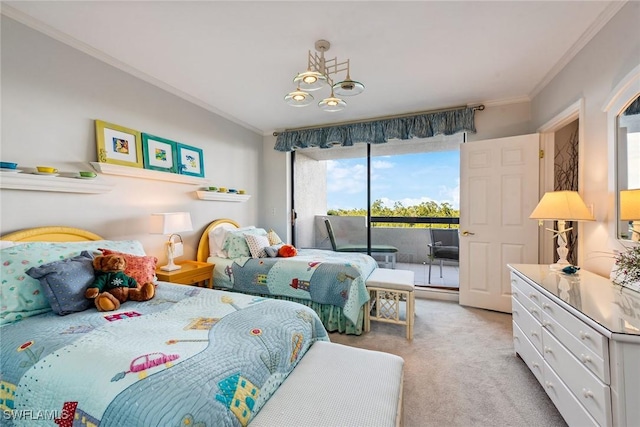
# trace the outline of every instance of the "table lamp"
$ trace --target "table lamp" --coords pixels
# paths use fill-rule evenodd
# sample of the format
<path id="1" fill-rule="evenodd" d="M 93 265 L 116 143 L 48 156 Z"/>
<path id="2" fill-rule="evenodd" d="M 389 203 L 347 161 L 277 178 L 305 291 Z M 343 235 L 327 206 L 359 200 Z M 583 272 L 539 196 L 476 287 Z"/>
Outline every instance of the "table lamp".
<path id="1" fill-rule="evenodd" d="M 543 220 L 550 220 L 557 221 L 558 226 L 558 230 L 546 229 L 554 233 L 553 237 L 557 237 L 557 251 L 559 258 L 556 264 L 551 264 L 550 269 L 559 270 L 569 265 L 567 258 L 568 253 L 567 242 L 567 234 L 572 228 L 566 228 L 566 221 L 590 221 L 594 220 L 593 216 L 578 193 L 575 191 L 556 191 L 545 193 L 529 218 L 538 220 L 541 226 Z"/>
<path id="2" fill-rule="evenodd" d="M 150 231 L 153 234 L 160 234 L 169 235 L 166 251 L 167 251 L 168 264 L 160 268 L 164 271 L 174 271 L 182 268 L 174 263 L 174 258 L 183 254 L 182 237 L 176 233 L 193 230 L 190 214 L 189 212 L 175 212 L 173 213 L 155 213 L 151 214 Z M 174 237 L 179 238 L 179 242 L 173 241 Z"/>
<path id="3" fill-rule="evenodd" d="M 624 190 L 620 191 L 620 221 L 630 221 L 631 225 L 630 232 L 632 241 L 640 241 L 640 189 L 633 189 L 629 190 Z"/>

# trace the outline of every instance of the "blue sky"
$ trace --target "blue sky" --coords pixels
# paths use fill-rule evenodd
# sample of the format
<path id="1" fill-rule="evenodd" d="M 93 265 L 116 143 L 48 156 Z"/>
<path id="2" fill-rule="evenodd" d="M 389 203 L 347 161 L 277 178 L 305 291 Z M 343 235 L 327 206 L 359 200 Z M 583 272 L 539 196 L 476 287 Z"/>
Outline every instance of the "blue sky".
<path id="1" fill-rule="evenodd" d="M 434 152 L 391 156 L 372 157 L 372 201 L 382 199 L 386 206 L 392 207 L 397 200 L 406 206 L 418 204 L 425 201 L 447 202 L 455 208 L 459 209 L 459 151 L 438 151 Z M 327 199 L 328 209 L 349 209 L 366 207 L 366 158 L 327 160 Z"/>

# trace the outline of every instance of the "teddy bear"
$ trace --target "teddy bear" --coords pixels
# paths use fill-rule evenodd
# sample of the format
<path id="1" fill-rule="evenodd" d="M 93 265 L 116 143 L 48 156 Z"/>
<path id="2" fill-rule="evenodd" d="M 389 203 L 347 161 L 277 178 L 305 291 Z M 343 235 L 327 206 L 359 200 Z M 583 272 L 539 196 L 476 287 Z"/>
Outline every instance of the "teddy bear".
<path id="1" fill-rule="evenodd" d="M 95 280 L 85 292 L 85 298 L 94 299 L 96 308 L 100 311 L 111 311 L 119 309 L 120 304 L 128 300 L 139 301 L 146 301 L 152 299 L 155 294 L 155 287 L 153 283 L 146 283 L 141 285 L 133 278 L 124 273 L 126 266 L 126 261 L 123 256 L 115 254 L 96 256 L 93 261 L 93 265 L 95 272 Z"/>

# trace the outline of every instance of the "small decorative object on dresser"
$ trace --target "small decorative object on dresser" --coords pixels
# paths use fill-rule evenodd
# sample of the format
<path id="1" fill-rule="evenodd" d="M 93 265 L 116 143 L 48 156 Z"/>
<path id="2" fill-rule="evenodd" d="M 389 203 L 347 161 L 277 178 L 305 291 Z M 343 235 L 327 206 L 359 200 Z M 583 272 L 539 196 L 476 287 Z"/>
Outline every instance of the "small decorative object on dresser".
<path id="1" fill-rule="evenodd" d="M 178 263 L 182 268 L 179 270 L 168 272 L 158 268 L 156 272 L 158 280 L 173 283 L 189 285 L 205 286 L 209 288 L 213 288 L 213 270 L 215 265 L 210 263 L 195 261 L 183 261 Z"/>
<path id="2" fill-rule="evenodd" d="M 640 292 L 640 246 L 636 246 L 625 251 L 618 252 L 615 257 L 615 262 L 612 268 L 610 277 L 613 282 L 618 285 L 632 289 L 635 291 Z"/>

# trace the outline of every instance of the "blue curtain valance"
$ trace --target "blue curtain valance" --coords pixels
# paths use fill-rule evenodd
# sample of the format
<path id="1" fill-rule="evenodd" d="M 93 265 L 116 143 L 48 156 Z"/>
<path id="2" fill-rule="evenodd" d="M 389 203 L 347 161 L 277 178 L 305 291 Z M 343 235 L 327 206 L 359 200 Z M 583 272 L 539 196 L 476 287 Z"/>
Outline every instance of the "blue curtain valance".
<path id="1" fill-rule="evenodd" d="M 422 114 L 406 117 L 385 119 L 358 123 L 304 130 L 284 131 L 277 136 L 275 150 L 285 152 L 301 148 L 317 147 L 322 148 L 330 148 L 334 146 L 351 146 L 355 143 L 367 143 L 374 144 L 385 143 L 392 139 L 428 138 L 439 134 L 450 135 L 464 131 L 475 133 L 475 108 L 463 108 L 461 109 Z"/>

